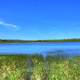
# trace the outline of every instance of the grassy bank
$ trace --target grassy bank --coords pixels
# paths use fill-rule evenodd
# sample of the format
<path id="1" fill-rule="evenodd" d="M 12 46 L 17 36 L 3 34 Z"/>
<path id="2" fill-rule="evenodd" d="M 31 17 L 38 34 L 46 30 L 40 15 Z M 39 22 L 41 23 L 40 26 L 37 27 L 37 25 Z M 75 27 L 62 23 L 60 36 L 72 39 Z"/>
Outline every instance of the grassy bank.
<path id="1" fill-rule="evenodd" d="M 7 55 L 9 56 L 5 55 L 1 55 L 0 58 L 0 80 L 79 80 L 80 78 L 80 57 L 75 57 L 67 59 L 63 58 L 59 58 L 59 57 L 57 58 L 53 56 L 48 56 L 45 58 L 41 55 Z"/>

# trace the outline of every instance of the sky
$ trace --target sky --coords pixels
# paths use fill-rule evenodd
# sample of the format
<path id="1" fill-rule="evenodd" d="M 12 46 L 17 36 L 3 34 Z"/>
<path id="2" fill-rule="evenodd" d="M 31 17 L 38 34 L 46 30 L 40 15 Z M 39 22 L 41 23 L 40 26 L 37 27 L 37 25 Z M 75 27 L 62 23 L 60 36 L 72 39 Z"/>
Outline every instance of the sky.
<path id="1" fill-rule="evenodd" d="M 17 39 L 30 40 L 53 39 L 61 39 L 76 38 L 80 38 L 80 0 L 0 0 L 0 39 Z"/>

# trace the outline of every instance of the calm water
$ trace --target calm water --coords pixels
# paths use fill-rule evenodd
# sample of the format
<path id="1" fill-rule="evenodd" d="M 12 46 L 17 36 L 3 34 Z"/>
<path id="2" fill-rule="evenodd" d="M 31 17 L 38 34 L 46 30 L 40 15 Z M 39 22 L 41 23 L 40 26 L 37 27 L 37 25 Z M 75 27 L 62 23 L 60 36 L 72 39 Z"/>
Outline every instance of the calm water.
<path id="1" fill-rule="evenodd" d="M 51 53 L 52 54 L 56 54 L 56 52 L 61 52 L 65 54 L 74 55 L 80 55 L 80 42 L 70 43 L 72 42 L 68 43 L 35 43 L 21 44 L 0 44 L 0 54 L 41 54 L 46 55 Z"/>

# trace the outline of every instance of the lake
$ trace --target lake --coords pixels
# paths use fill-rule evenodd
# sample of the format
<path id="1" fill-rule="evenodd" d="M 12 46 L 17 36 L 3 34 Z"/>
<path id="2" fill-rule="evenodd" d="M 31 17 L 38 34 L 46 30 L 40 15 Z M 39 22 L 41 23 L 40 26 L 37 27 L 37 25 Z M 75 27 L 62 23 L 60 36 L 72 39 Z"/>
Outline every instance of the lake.
<path id="1" fill-rule="evenodd" d="M 44 55 L 51 54 L 56 54 L 57 52 L 60 53 L 71 55 L 71 56 L 80 55 L 80 42 L 70 42 L 60 43 L 56 43 L 52 42 L 54 43 L 33 43 L 19 44 L 0 44 L 0 54 L 40 54 Z"/>

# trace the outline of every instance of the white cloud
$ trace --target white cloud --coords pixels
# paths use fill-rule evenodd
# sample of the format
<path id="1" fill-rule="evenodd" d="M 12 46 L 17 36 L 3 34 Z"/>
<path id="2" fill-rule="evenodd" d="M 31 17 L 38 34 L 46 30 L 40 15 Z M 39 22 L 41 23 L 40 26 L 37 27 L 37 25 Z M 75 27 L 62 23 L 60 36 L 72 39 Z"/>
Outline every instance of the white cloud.
<path id="1" fill-rule="evenodd" d="M 8 28 L 11 27 L 9 28 L 13 28 L 17 29 L 19 27 L 17 25 L 4 22 L 5 21 L 0 21 L 0 25 Z"/>

